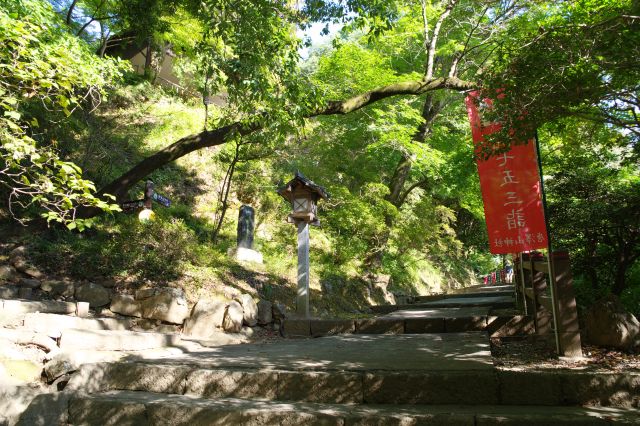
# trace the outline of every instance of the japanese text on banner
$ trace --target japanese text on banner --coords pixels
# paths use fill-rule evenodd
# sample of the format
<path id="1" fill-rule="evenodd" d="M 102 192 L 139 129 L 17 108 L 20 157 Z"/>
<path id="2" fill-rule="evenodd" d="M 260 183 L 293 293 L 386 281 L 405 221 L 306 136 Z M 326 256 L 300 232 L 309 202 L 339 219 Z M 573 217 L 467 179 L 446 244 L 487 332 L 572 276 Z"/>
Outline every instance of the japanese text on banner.
<path id="1" fill-rule="evenodd" d="M 490 252 L 497 254 L 502 254 L 526 251 L 548 247 L 548 240 L 541 196 L 540 180 L 534 142 L 530 141 L 525 145 L 512 145 L 509 151 L 491 157 L 485 160 L 477 160 L 486 221 L 489 238 Z M 478 92 L 471 92 L 466 100 L 467 109 L 471 124 L 474 144 L 483 143 L 484 136 L 500 130 L 499 124 L 482 123 L 477 105 Z M 490 107 L 491 101 L 483 98 L 482 106 Z"/>

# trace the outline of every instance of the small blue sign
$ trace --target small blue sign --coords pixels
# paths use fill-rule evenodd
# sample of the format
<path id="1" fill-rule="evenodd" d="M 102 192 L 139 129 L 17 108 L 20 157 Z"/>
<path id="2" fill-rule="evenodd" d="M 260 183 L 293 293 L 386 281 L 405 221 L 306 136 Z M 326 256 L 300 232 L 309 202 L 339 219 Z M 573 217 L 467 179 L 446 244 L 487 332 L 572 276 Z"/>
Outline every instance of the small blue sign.
<path id="1" fill-rule="evenodd" d="M 166 197 L 154 192 L 152 196 L 152 198 L 155 202 L 156 201 L 166 207 L 170 207 L 171 204 L 171 200 Z"/>

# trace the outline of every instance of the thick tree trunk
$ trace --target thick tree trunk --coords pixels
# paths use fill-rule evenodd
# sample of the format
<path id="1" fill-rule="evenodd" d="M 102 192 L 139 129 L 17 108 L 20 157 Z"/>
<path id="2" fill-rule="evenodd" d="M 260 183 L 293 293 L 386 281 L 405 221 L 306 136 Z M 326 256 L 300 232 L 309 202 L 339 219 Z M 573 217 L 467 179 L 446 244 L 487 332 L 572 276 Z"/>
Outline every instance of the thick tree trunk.
<path id="1" fill-rule="evenodd" d="M 409 153 L 403 152 L 402 156 L 397 165 L 388 187 L 389 187 L 389 194 L 386 199 L 397 208 L 401 208 L 400 202 L 405 185 L 411 171 L 414 159 Z"/>
<path id="2" fill-rule="evenodd" d="M 410 191 L 420 185 L 413 185 L 405 190 L 406 183 L 410 175 L 414 160 L 411 154 L 404 151 L 394 171 L 394 173 L 388 185 L 389 193 L 386 199 L 398 209 L 402 207 Z M 435 101 L 433 95 L 428 94 L 423 105 L 422 114 L 424 121 L 418 127 L 413 137 L 414 141 L 424 144 L 432 130 L 433 123 L 445 104 L 440 101 Z M 390 235 L 390 231 L 394 225 L 394 217 L 390 215 L 385 215 L 385 219 L 386 229 L 379 239 L 376 249 L 365 261 L 367 269 L 373 274 L 381 268 L 382 264 L 382 260 Z"/>
<path id="3" fill-rule="evenodd" d="M 185 155 L 202 148 L 214 146 L 226 143 L 231 135 L 237 134 L 241 136 L 250 134 L 262 128 L 266 117 L 256 117 L 253 121 L 249 121 L 245 124 L 238 122 L 212 130 L 185 137 L 145 159 L 121 176 L 101 189 L 98 194 L 113 194 L 120 200 L 132 186 L 152 172 Z M 306 115 L 307 118 L 323 115 L 347 114 L 373 103 L 379 100 L 398 95 L 419 95 L 430 91 L 448 89 L 462 91 L 474 88 L 476 84 L 455 78 L 437 78 L 426 81 L 420 81 L 397 83 L 381 87 L 346 100 L 329 102 L 326 106 Z"/>
<path id="4" fill-rule="evenodd" d="M 621 242 L 616 262 L 616 268 L 614 282 L 612 289 L 612 293 L 619 296 L 627 289 L 627 285 L 626 276 L 628 271 L 637 259 L 638 258 L 637 254 L 634 254 L 632 248 L 635 244 L 635 239 L 631 238 L 630 240 Z M 622 240 L 625 237 L 621 237 Z"/>

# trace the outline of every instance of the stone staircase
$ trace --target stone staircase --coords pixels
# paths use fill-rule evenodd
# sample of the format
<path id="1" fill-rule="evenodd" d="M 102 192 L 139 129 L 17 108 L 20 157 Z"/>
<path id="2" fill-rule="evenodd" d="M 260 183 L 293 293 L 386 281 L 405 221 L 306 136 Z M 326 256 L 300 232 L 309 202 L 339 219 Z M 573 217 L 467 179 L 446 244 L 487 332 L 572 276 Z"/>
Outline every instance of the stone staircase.
<path id="1" fill-rule="evenodd" d="M 436 333 L 453 333 L 477 331 L 488 333 L 490 337 L 508 337 L 532 334 L 534 330 L 533 317 L 515 313 L 515 302 L 513 286 L 495 286 L 498 288 L 482 287 L 474 292 L 446 295 L 420 296 L 413 298 L 412 303 L 397 305 L 387 305 L 371 306 L 372 311 L 379 315 L 372 318 L 350 320 L 316 319 L 286 319 L 283 323 L 283 334 L 288 337 L 319 337 L 340 334 L 413 334 Z"/>
<path id="2" fill-rule="evenodd" d="M 334 425 L 586 425 L 637 424 L 640 420 L 640 373 L 590 373 L 570 370 L 532 371 L 498 370 L 492 365 L 486 338 L 481 332 L 413 335 L 355 335 L 326 337 L 312 340 L 298 339 L 276 344 L 228 346 L 205 352 L 164 359 L 84 365 L 72 378 L 64 392 L 46 395 L 35 401 L 23 416 L 20 424 L 125 425 L 228 425 L 232 424 L 269 425 L 327 424 Z"/>
<path id="3" fill-rule="evenodd" d="M 491 293 L 440 298 L 422 298 L 378 317 L 355 320 L 285 320 L 282 325 L 285 335 L 308 337 L 271 343 L 222 346 L 198 351 L 182 351 L 135 359 L 115 359 L 110 362 L 83 363 L 71 377 L 64 391 L 36 396 L 17 424 L 124 425 L 534 425 L 585 425 L 640 424 L 640 372 L 611 373 L 564 369 L 538 370 L 511 370 L 494 366 L 490 351 L 489 335 L 515 335 L 531 332 L 531 320 L 525 316 L 504 314 L 493 305 L 478 302 L 478 298 L 507 298 L 511 295 Z M 85 330 L 76 340 L 81 340 L 101 330 Z M 62 338 L 75 327 L 61 331 Z"/>

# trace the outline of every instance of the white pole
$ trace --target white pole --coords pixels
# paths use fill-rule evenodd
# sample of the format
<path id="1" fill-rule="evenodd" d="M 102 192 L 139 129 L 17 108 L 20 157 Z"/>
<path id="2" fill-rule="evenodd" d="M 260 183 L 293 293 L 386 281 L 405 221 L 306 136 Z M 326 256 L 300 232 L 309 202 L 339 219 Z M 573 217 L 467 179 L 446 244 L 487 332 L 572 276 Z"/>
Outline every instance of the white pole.
<path id="1" fill-rule="evenodd" d="M 298 269 L 297 280 L 298 284 L 296 304 L 296 312 L 298 317 L 309 318 L 310 316 L 309 305 L 309 266 L 310 262 L 309 257 L 309 224 L 304 221 L 300 221 L 297 223 L 298 229 Z"/>

